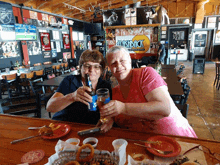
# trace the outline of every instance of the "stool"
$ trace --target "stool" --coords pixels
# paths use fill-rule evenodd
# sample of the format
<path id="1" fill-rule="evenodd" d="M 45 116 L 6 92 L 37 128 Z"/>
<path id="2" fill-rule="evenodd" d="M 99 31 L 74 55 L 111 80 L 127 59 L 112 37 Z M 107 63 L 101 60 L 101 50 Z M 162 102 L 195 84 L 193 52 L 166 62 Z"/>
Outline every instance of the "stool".
<path id="1" fill-rule="evenodd" d="M 219 78 L 220 80 L 220 62 L 216 62 L 215 65 L 216 73 L 214 83 L 213 85 L 216 85 L 216 88 L 219 89 L 220 85 Z"/>

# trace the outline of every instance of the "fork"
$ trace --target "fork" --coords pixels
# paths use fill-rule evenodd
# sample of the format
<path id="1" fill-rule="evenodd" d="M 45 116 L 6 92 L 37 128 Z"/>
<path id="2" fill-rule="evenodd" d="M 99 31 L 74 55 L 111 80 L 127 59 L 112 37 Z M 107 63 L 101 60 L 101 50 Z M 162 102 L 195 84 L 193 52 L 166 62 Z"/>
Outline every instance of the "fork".
<path id="1" fill-rule="evenodd" d="M 154 148 L 143 145 L 137 143 L 133 143 L 136 145 L 148 148 L 152 149 L 156 151 L 161 154 L 166 155 L 172 153 L 174 151 L 164 151 Z"/>

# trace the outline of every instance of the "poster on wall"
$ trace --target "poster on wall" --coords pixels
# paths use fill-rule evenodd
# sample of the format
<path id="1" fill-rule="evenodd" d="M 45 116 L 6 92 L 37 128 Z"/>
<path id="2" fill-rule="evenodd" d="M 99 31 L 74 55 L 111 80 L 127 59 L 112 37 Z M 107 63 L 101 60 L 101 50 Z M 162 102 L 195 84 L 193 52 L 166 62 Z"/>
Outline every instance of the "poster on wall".
<path id="1" fill-rule="evenodd" d="M 15 19 L 13 13 L 12 5 L 9 3 L 0 1 L 0 24 L 8 24 L 12 25 L 15 24 Z"/>
<path id="2" fill-rule="evenodd" d="M 45 51 L 47 52 L 42 52 L 44 58 L 51 58 L 51 52 L 49 51 Z"/>
<path id="3" fill-rule="evenodd" d="M 57 57 L 57 53 L 56 49 L 53 49 L 52 52 L 52 58 L 53 58 Z"/>
<path id="4" fill-rule="evenodd" d="M 15 26 L 13 25 L 0 25 L 0 41 L 15 40 Z"/>
<path id="5" fill-rule="evenodd" d="M 195 38 L 194 47 L 205 47 L 206 43 L 206 36 L 208 35 L 204 34 L 195 34 Z"/>
<path id="6" fill-rule="evenodd" d="M 62 19 L 58 17 L 53 16 L 49 16 L 49 26 L 57 28 L 62 28 Z"/>
<path id="7" fill-rule="evenodd" d="M 19 57 L 20 55 L 19 46 L 17 42 L 0 42 L 0 58 L 8 58 Z"/>
<path id="8" fill-rule="evenodd" d="M 129 51 L 130 53 L 135 54 L 142 54 L 146 53 L 155 52 L 155 50 L 150 50 L 153 49 L 157 49 L 155 48 L 151 48 L 150 46 L 153 41 L 153 30 L 155 30 L 151 27 L 138 27 L 136 28 L 131 28 L 119 29 L 115 29 L 115 33 L 114 34 L 115 38 L 114 40 L 109 38 L 109 40 L 107 40 L 108 48 L 113 47 L 111 46 L 117 45 L 126 47 Z"/>
<path id="9" fill-rule="evenodd" d="M 71 57 L 71 52 L 64 52 L 63 55 L 63 59 L 70 59 Z"/>
<path id="10" fill-rule="evenodd" d="M 50 39 L 50 34 L 48 33 L 40 33 L 41 42 L 42 46 L 42 51 L 46 51 L 51 50 Z"/>
<path id="11" fill-rule="evenodd" d="M 37 12 L 36 12 L 29 10 L 30 18 L 33 19 L 38 19 Z"/>
<path id="12" fill-rule="evenodd" d="M 30 55 L 37 55 L 42 54 L 41 47 L 41 45 L 39 41 L 27 41 L 28 53 Z"/>
<path id="13" fill-rule="evenodd" d="M 69 35 L 67 34 L 63 34 L 63 39 L 64 49 L 70 49 Z"/>
<path id="14" fill-rule="evenodd" d="M 109 10 L 103 13 L 103 22 L 104 26 L 110 26 L 121 25 L 125 25 L 124 9 L 120 9 L 118 10 Z"/>
<path id="15" fill-rule="evenodd" d="M 45 14 L 41 13 L 42 17 L 42 20 L 45 21 L 49 22 L 48 15 L 49 14 Z"/>
<path id="16" fill-rule="evenodd" d="M 135 36 L 116 36 L 116 45 L 121 46 L 123 46 L 127 48 L 130 53 L 150 53 L 150 35 L 147 36 L 143 35 L 137 35 Z"/>
<path id="17" fill-rule="evenodd" d="M 36 30 L 36 26 L 30 25 L 19 24 L 15 24 L 15 30 L 16 40 L 36 40 L 37 38 Z"/>

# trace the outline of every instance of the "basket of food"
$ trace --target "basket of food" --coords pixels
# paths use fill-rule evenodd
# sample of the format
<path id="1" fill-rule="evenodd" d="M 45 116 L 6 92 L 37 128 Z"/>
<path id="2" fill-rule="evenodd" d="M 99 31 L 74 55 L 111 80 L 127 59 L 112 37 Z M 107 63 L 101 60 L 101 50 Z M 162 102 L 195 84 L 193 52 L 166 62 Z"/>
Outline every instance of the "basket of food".
<path id="1" fill-rule="evenodd" d="M 48 165 L 91 165 L 89 164 L 96 165 L 118 165 L 119 163 L 119 156 L 114 154 L 114 152 L 110 153 L 109 151 L 101 150 L 97 150 L 92 147 L 93 146 L 89 144 L 85 144 L 80 147 L 81 148 L 69 150 L 64 150 L 51 156 L 49 159 Z"/>

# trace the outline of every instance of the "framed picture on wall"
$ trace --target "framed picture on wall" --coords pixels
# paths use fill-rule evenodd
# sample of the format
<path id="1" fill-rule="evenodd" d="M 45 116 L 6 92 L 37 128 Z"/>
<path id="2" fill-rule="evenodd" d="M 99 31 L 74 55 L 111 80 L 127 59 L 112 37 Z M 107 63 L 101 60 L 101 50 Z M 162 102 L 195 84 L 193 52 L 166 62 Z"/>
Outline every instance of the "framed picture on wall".
<path id="1" fill-rule="evenodd" d="M 40 33 L 41 42 L 42 46 L 42 51 L 46 51 L 51 50 L 50 38 L 50 34 L 48 33 Z"/>
<path id="2" fill-rule="evenodd" d="M 19 45 L 17 42 L 0 42 L 0 58 L 9 58 L 18 57 L 20 56 Z"/>

